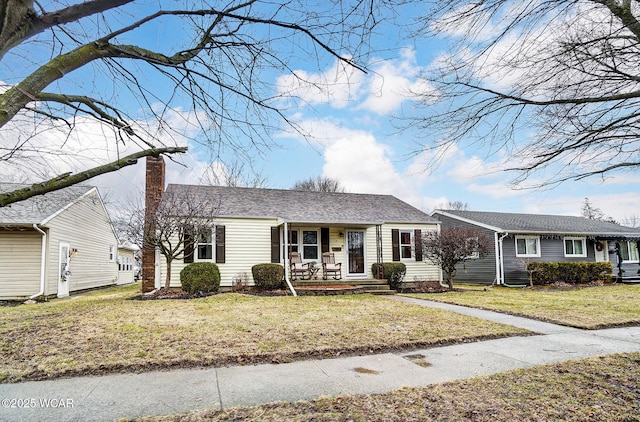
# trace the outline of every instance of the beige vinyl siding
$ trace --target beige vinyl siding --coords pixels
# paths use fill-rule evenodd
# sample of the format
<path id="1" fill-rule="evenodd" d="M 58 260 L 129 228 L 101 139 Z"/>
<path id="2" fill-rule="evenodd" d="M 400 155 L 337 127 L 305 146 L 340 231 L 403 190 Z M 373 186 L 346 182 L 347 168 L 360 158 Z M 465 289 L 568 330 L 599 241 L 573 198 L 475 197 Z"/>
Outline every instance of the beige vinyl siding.
<path id="1" fill-rule="evenodd" d="M 117 241 L 104 208 L 97 192 L 92 192 L 81 199 L 50 220 L 47 225 L 50 229 L 48 266 L 53 270 L 48 271 L 46 294 L 57 294 L 59 249 L 60 242 L 67 242 L 72 249 L 77 249 L 78 254 L 70 259 L 70 291 L 75 291 L 115 284 L 118 278 L 117 253 Z M 110 247 L 114 247 L 114 259 L 110 260 Z"/>
<path id="2" fill-rule="evenodd" d="M 231 287 L 233 278 L 243 273 L 248 274 L 250 286 L 254 284 L 251 270 L 253 265 L 271 262 L 271 227 L 279 225 L 276 219 L 218 219 L 214 224 L 225 226 L 225 238 L 226 262 L 217 264 L 221 275 L 221 287 Z M 185 265 L 182 258 L 173 261 L 171 275 L 171 287 L 180 287 L 180 272 Z M 166 262 L 164 256 L 160 256 L 160 281 L 156 280 L 156 285 L 165 286 Z M 215 257 L 211 262 L 215 262 Z"/>
<path id="3" fill-rule="evenodd" d="M 0 299 L 13 299 L 24 298 L 37 293 L 40 289 L 41 249 L 42 235 L 34 230 L 0 230 Z"/>
<path id="4" fill-rule="evenodd" d="M 405 282 L 413 282 L 415 278 L 422 280 L 440 280 L 440 269 L 423 256 L 423 261 L 415 261 L 415 257 L 410 259 L 401 259 L 401 262 L 406 265 L 407 271 L 405 278 Z M 395 224 L 386 224 L 382 226 L 383 242 L 383 258 L 384 262 L 392 262 L 392 246 L 391 229 L 398 229 L 402 231 L 413 231 L 418 229 L 422 231 L 423 235 L 428 231 L 433 231 L 437 230 L 437 225 Z M 375 237 L 375 228 L 373 228 L 374 234 Z M 373 262 L 375 262 L 375 255 Z"/>

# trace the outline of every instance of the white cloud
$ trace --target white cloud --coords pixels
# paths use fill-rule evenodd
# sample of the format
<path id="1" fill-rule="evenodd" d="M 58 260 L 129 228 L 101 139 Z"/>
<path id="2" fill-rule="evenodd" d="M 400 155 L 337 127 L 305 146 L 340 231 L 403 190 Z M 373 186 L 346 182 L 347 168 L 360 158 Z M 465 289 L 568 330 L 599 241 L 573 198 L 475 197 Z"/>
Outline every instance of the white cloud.
<path id="1" fill-rule="evenodd" d="M 276 80 L 276 88 L 280 96 L 284 98 L 297 98 L 309 104 L 329 104 L 333 107 L 339 109 L 348 105 L 350 101 L 356 98 L 362 81 L 363 75 L 361 71 L 341 61 L 336 60 L 330 68 L 318 73 L 309 73 L 303 70 L 296 70 L 291 74 L 281 75 Z"/>
<path id="2" fill-rule="evenodd" d="M 417 65 L 416 54 L 413 48 L 406 47 L 401 49 L 398 58 L 391 60 L 377 60 L 369 64 L 371 72 L 367 74 L 336 60 L 331 67 L 318 73 L 309 73 L 303 70 L 295 70 L 293 73 L 279 76 L 276 81 L 276 87 L 280 98 L 297 98 L 311 105 L 320 104 L 328 104 L 337 109 L 341 109 L 352 103 L 356 109 L 368 110 L 379 115 L 388 113 L 399 108 L 403 102 L 414 97 L 416 93 L 423 93 L 435 91 L 433 87 L 423 79 L 418 76 L 423 69 Z M 362 99 L 361 104 L 356 103 Z"/>
<path id="3" fill-rule="evenodd" d="M 436 90 L 428 83 L 419 77 L 422 68 L 417 65 L 415 49 L 409 47 L 401 49 L 399 59 L 384 61 L 372 66 L 372 75 L 368 78 L 367 85 L 368 94 L 366 98 L 358 107 L 382 115 L 398 109 L 403 102 L 413 97 L 418 93 L 422 94 Z"/>

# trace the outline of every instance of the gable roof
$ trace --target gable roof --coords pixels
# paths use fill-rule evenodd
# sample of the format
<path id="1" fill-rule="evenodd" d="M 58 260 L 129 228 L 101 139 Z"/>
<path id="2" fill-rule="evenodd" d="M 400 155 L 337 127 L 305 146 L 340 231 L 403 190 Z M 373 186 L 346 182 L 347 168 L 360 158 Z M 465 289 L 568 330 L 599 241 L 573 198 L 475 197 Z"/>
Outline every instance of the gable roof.
<path id="1" fill-rule="evenodd" d="M 589 219 L 582 217 L 558 215 L 527 214 L 513 213 L 443 210 L 435 210 L 434 215 L 441 215 L 475 224 L 499 232 L 506 233 L 575 234 L 608 237 L 627 237 L 631 238 L 640 236 L 640 229 L 628 227 L 604 221 Z"/>
<path id="2" fill-rule="evenodd" d="M 306 223 L 376 224 L 391 223 L 408 223 L 437 224 L 436 219 L 391 195 L 316 192 L 273 189 L 186 185 L 169 184 L 166 192 L 177 195 L 186 195 L 196 201 L 200 198 L 214 199 L 220 208 L 214 214 L 219 217 L 257 218 L 279 218 L 287 222 Z"/>
<path id="3" fill-rule="evenodd" d="M 25 200 L 14 203 L 4 207 L 0 207 L 0 225 L 8 225 L 19 226 L 37 224 L 43 225 L 64 210 L 79 200 L 84 196 L 97 189 L 91 186 L 72 186 L 42 195 L 38 195 Z M 0 183 L 0 192 L 6 192 L 30 186 L 26 184 Z"/>

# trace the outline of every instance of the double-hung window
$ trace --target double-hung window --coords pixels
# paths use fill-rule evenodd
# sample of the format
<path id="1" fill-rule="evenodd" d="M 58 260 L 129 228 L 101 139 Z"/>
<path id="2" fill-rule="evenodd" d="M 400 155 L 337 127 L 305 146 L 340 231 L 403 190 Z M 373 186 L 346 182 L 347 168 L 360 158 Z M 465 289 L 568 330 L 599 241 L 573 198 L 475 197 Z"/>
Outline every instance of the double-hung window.
<path id="1" fill-rule="evenodd" d="M 204 232 L 198 233 L 197 240 L 196 251 L 197 249 L 197 260 L 213 260 L 213 238 L 211 229 Z"/>
<path id="2" fill-rule="evenodd" d="M 319 236 L 317 230 L 303 230 L 302 233 L 303 249 L 302 253 L 303 259 L 308 261 L 315 260 L 319 260 L 319 255 L 318 251 L 319 247 Z"/>
<path id="3" fill-rule="evenodd" d="M 413 235 L 412 231 L 400 231 L 400 259 L 411 259 L 413 256 Z"/>
<path id="4" fill-rule="evenodd" d="M 564 237 L 564 249 L 565 257 L 587 257 L 586 244 L 586 238 L 582 237 Z"/>
<path id="5" fill-rule="evenodd" d="M 539 236 L 515 236 L 516 250 L 516 257 L 540 257 L 540 240 Z"/>

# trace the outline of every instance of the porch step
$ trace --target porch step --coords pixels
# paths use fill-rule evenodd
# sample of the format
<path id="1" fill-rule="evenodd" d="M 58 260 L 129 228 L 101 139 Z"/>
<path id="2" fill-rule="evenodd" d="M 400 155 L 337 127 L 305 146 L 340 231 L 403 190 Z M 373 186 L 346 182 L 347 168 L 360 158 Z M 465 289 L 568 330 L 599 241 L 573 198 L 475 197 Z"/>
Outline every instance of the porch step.
<path id="1" fill-rule="evenodd" d="M 299 287 L 311 292 L 315 286 L 321 288 L 324 286 L 328 287 L 333 286 L 352 286 L 354 293 L 366 293 L 378 295 L 391 295 L 396 294 L 396 290 L 391 290 L 386 280 L 372 279 L 342 279 L 336 280 L 330 277 L 326 280 L 320 279 L 304 280 L 294 280 L 292 283 L 294 288 Z M 330 288 L 327 290 L 334 290 Z"/>
<path id="2" fill-rule="evenodd" d="M 397 291 L 386 288 L 387 289 L 376 289 L 372 290 L 368 289 L 363 290 L 362 293 L 366 293 L 376 295 L 393 295 L 397 294 Z"/>

